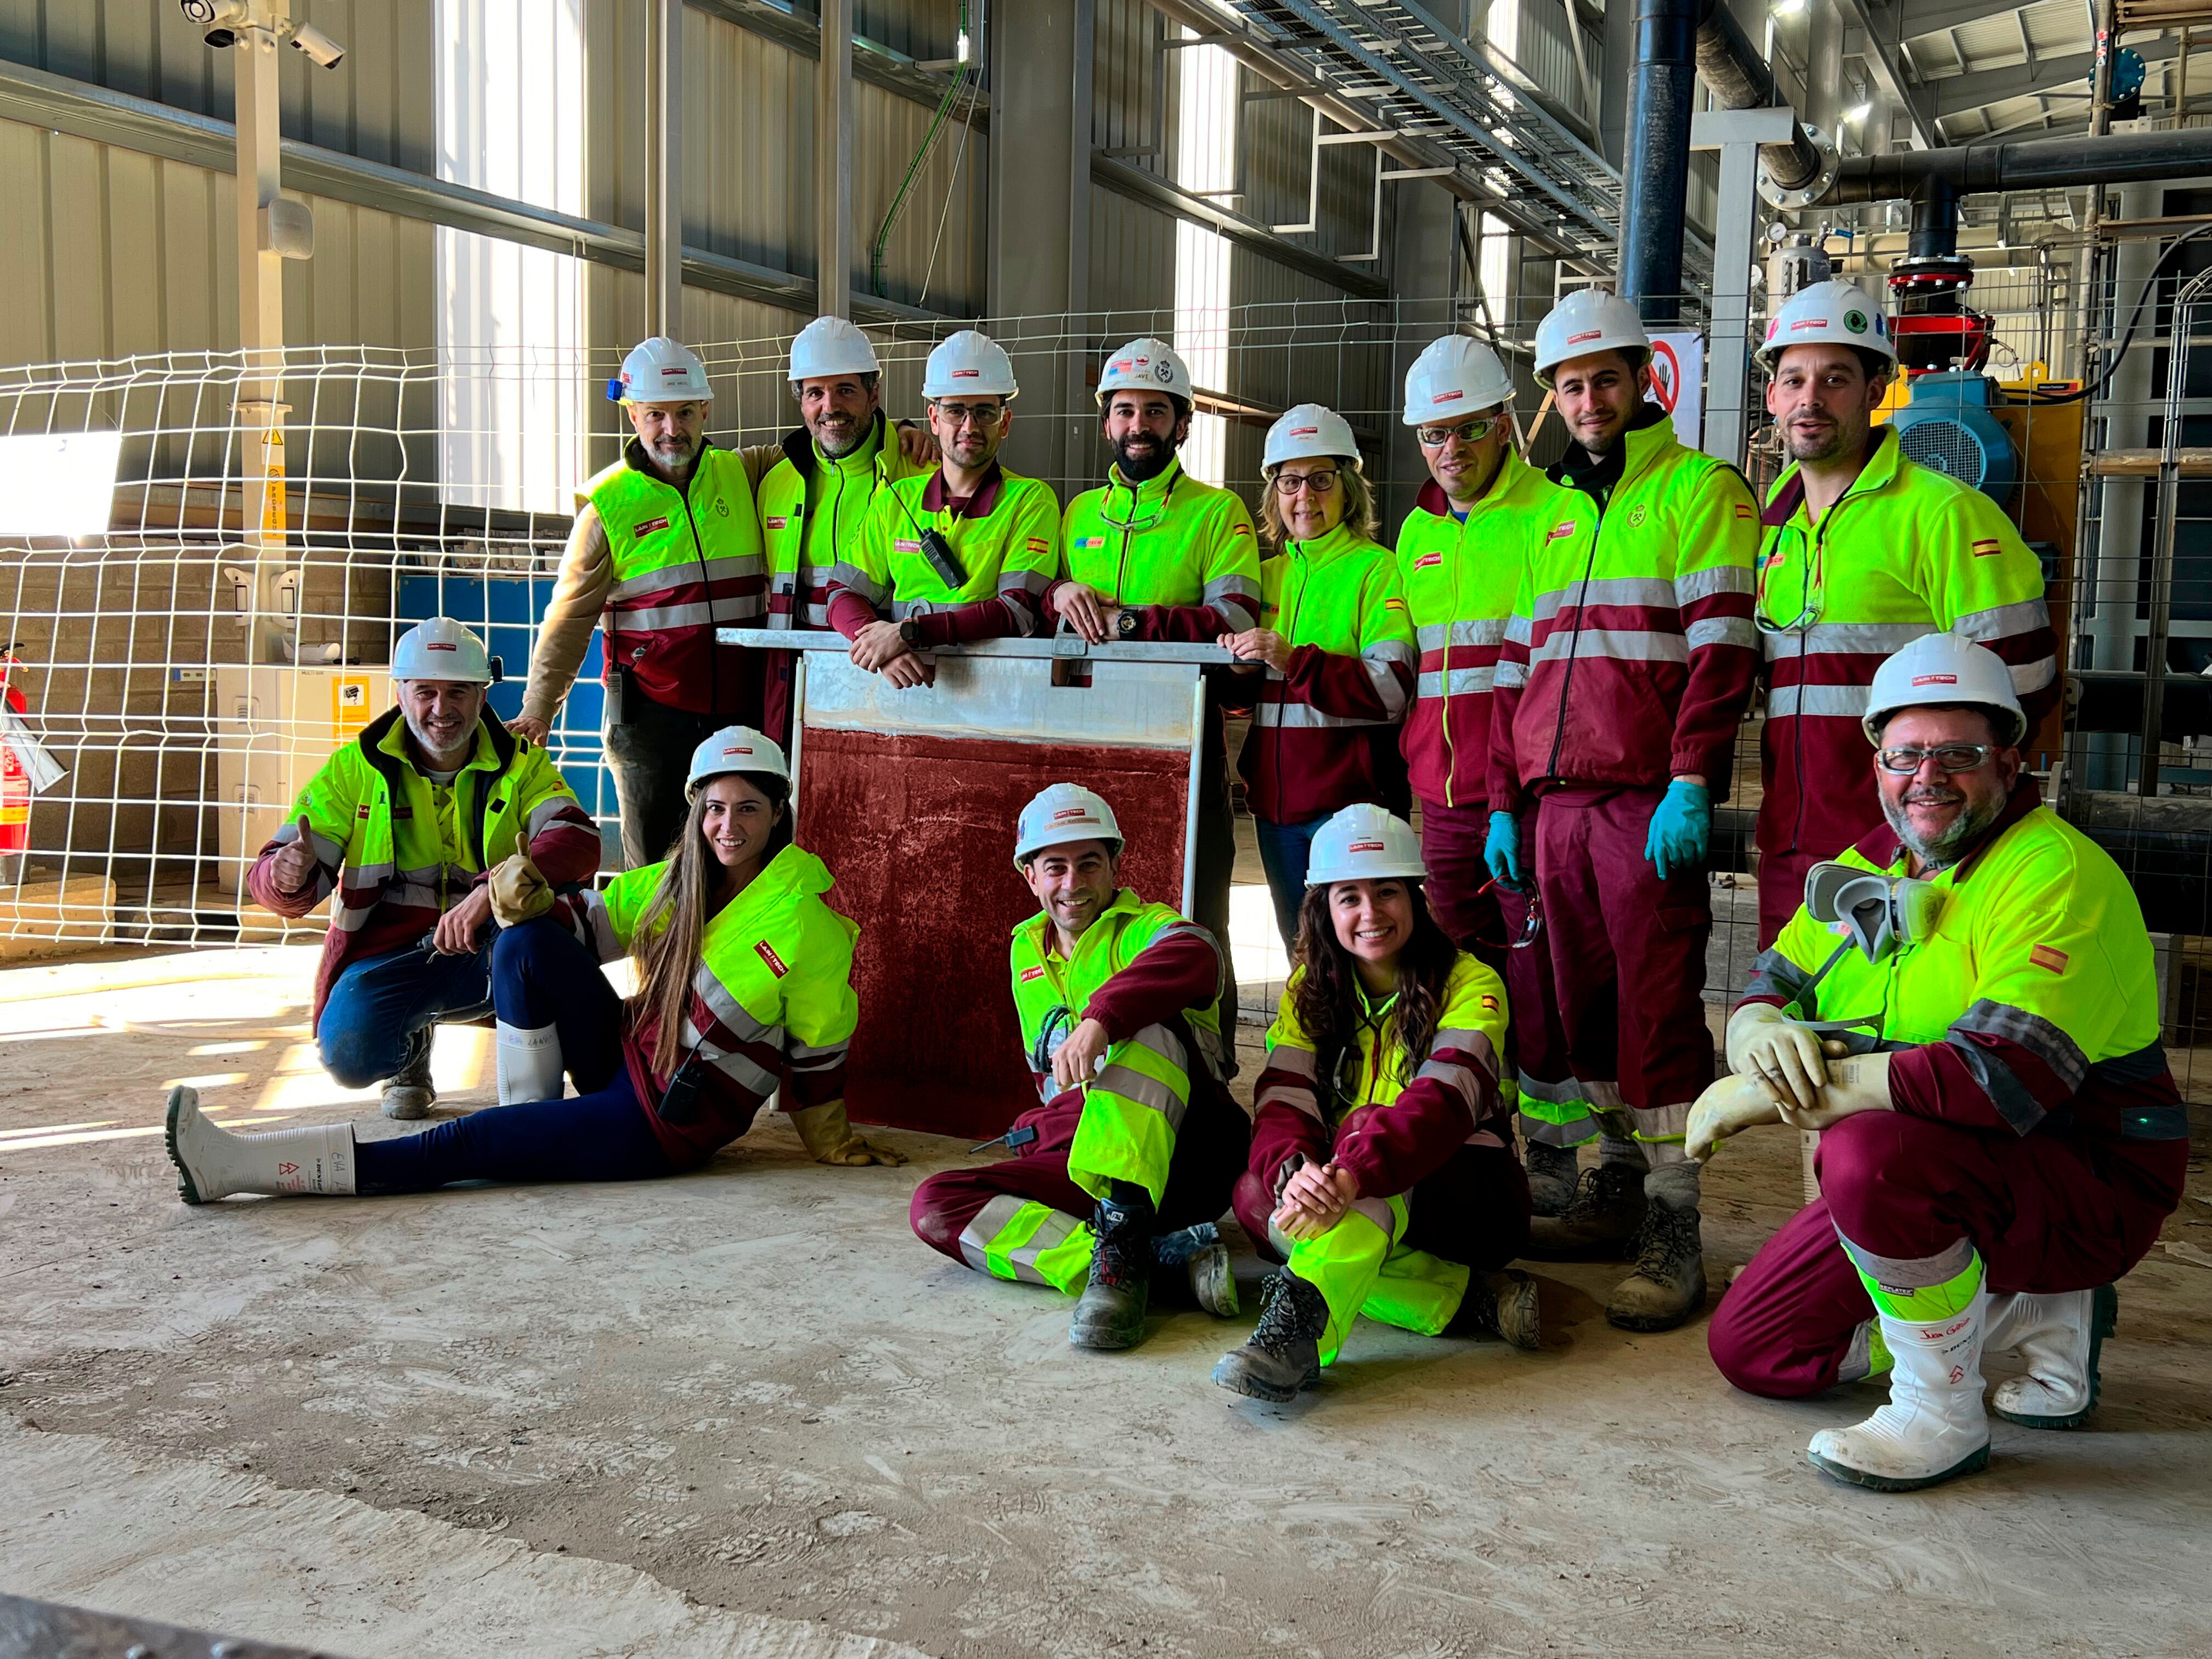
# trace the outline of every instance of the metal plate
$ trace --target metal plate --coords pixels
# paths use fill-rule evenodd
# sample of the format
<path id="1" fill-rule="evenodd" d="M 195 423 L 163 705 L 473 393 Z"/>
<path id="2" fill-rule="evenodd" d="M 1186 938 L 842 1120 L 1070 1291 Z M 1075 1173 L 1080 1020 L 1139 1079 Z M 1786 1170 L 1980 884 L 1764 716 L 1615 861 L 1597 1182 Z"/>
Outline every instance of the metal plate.
<path id="1" fill-rule="evenodd" d="M 949 652 L 934 654 L 936 684 L 899 690 L 878 674 L 857 668 L 842 653 L 813 653 L 807 660 L 805 725 L 829 729 L 1091 746 L 1188 750 L 1196 739 L 1193 690 L 1202 671 L 1196 664 L 1091 660 L 1091 685 L 1054 686 L 1049 659 Z"/>

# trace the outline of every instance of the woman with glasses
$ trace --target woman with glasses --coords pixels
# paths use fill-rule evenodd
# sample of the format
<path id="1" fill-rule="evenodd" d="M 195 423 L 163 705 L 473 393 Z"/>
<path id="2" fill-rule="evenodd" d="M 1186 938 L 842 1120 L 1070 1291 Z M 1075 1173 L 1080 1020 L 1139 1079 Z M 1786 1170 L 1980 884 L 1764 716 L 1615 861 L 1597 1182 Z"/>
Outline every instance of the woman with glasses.
<path id="1" fill-rule="evenodd" d="M 1531 1205 L 1497 1082 L 1507 1018 L 1504 983 L 1493 970 L 1454 945 L 1431 914 L 1424 896 L 1425 866 L 1412 828 L 1378 807 L 1356 805 L 1334 816 L 1314 840 L 1297 959 L 1267 1038 L 1267 1066 L 1257 1083 L 1250 1166 L 1234 1190 L 1233 1210 L 1255 1245 L 1287 1264 L 1263 1284 L 1264 1310 L 1249 1342 L 1218 1362 L 1214 1380 L 1237 1393 L 1281 1402 L 1316 1384 L 1359 1315 L 1425 1335 L 1491 1334 L 1528 1351 L 1540 1346 L 1536 1288 L 1525 1274 L 1504 1270 L 1525 1243 Z"/>
<path id="2" fill-rule="evenodd" d="M 1254 717 L 1239 762 L 1284 945 L 1295 946 L 1310 844 L 1324 822 L 1344 806 L 1365 801 L 1407 810 L 1406 773 L 1396 738 L 1414 684 L 1418 656 L 1413 628 L 1391 554 L 1376 542 L 1375 506 L 1349 423 L 1323 406 L 1302 404 L 1272 426 L 1263 452 L 1262 534 L 1271 550 L 1261 562 L 1261 626 L 1222 636 L 1219 641 L 1259 675 L 1247 693 Z"/>

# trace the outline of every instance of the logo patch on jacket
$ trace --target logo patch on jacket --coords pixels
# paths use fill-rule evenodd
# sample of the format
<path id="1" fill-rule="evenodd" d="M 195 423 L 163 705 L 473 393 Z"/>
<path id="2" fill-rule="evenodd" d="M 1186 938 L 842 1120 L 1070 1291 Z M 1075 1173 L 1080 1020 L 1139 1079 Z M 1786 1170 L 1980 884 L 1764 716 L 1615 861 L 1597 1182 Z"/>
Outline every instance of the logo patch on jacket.
<path id="1" fill-rule="evenodd" d="M 765 527 L 771 531 L 781 531 L 787 527 L 789 521 L 788 517 L 779 516 L 768 518 L 765 521 Z"/>
<path id="2" fill-rule="evenodd" d="M 639 537 L 668 529 L 672 520 L 666 514 L 633 526 L 632 535 Z"/>
<path id="3" fill-rule="evenodd" d="M 1639 504 L 1629 514 L 1629 523 L 1632 527 L 1641 526 L 1648 519 L 1648 507 Z"/>
<path id="4" fill-rule="evenodd" d="M 2063 974 L 2069 959 L 2068 953 L 2047 945 L 2038 945 L 2030 950 L 2029 959 L 2033 964 L 2056 974 Z"/>
<path id="5" fill-rule="evenodd" d="M 754 947 L 757 953 L 777 979 L 785 976 L 788 971 L 787 967 L 765 939 L 757 942 Z"/>
<path id="6" fill-rule="evenodd" d="M 1079 550 L 1102 550 L 1106 546 L 1106 538 L 1103 536 L 1077 537 L 1073 543 L 1073 547 Z"/>
<path id="7" fill-rule="evenodd" d="M 895 550 L 904 553 L 919 555 L 921 550 L 919 542 L 915 540 L 895 540 L 893 544 Z"/>
<path id="8" fill-rule="evenodd" d="M 1417 557 L 1411 567 L 1414 569 L 1420 569 L 1438 567 L 1443 563 L 1443 555 L 1440 550 L 1423 554 Z"/>
<path id="9" fill-rule="evenodd" d="M 1252 527 L 1248 524 L 1240 522 L 1233 525 L 1231 529 L 1231 535 L 1249 537 L 1253 534 Z"/>
<path id="10" fill-rule="evenodd" d="M 1567 538 L 1575 533 L 1577 527 L 1576 521 L 1571 521 L 1555 526 L 1547 534 L 1547 542 Z"/>
<path id="11" fill-rule="evenodd" d="M 1027 550 L 1032 553 L 1044 553 L 1049 551 L 1049 542 L 1044 538 L 1032 537 L 1025 538 L 1025 544 Z"/>
<path id="12" fill-rule="evenodd" d="M 1758 515 L 1753 506 L 1747 503 L 1739 502 L 1735 505 L 1735 514 L 1737 518 L 1747 520 L 1756 521 Z"/>
<path id="13" fill-rule="evenodd" d="M 1019 982 L 1025 983 L 1031 982 L 1044 976 L 1046 970 L 1042 965 L 1033 965 L 1023 969 L 1019 975 Z"/>
<path id="14" fill-rule="evenodd" d="M 1386 610 L 1393 610 L 1401 612 L 1407 611 L 1406 602 L 1399 599 L 1386 599 L 1383 602 L 1383 605 Z"/>
<path id="15" fill-rule="evenodd" d="M 1973 556 L 1979 557 L 1996 556 L 2002 551 L 2002 541 L 1994 538 L 1975 540 L 1971 545 Z"/>
<path id="16" fill-rule="evenodd" d="M 1480 999 L 1481 1006 L 1486 1011 L 1498 1012 L 1500 1006 L 1498 998 L 1489 995 L 1483 995 Z"/>

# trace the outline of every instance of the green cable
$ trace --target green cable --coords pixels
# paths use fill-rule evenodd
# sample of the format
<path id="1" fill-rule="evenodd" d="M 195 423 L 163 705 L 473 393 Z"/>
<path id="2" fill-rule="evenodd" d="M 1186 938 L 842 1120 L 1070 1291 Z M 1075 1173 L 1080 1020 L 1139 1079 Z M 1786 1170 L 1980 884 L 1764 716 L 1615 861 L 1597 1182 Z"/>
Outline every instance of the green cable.
<path id="1" fill-rule="evenodd" d="M 882 222 L 872 251 L 871 268 L 872 290 L 878 297 L 885 297 L 883 264 L 889 238 L 908 200 L 917 176 L 928 159 L 945 121 L 965 84 L 969 72 L 968 64 L 962 64 L 938 106 L 923 140 Z M 961 0 L 957 29 L 964 36 L 968 21 L 967 0 Z"/>

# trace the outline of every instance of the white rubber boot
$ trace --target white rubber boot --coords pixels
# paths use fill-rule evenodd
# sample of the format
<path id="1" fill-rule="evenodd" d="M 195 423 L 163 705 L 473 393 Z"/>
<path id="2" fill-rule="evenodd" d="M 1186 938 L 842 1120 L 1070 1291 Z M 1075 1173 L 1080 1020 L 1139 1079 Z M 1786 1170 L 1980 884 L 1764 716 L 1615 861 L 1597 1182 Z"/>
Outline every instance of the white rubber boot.
<path id="1" fill-rule="evenodd" d="M 1915 1491 L 1986 1467 L 1990 1437 L 1984 1408 L 1980 1360 L 1989 1299 L 1986 1290 L 1978 1290 L 1966 1311 L 1936 1322 L 1911 1321 L 1879 1312 L 1880 1331 L 1893 1358 L 1890 1401 L 1866 1420 L 1851 1428 L 1820 1431 L 1808 1446 L 1814 1467 L 1840 1480 L 1884 1492 Z"/>
<path id="2" fill-rule="evenodd" d="M 179 1195 L 186 1204 L 199 1205 L 236 1194 L 354 1194 L 356 1189 L 353 1133 L 349 1124 L 297 1127 L 247 1135 L 234 1134 L 214 1125 L 200 1111 L 197 1090 L 179 1085 L 170 1092 L 167 1121 L 167 1147 L 179 1173 Z"/>
<path id="3" fill-rule="evenodd" d="M 500 1105 L 562 1098 L 564 1092 L 564 1060 L 556 1025 L 524 1029 L 497 1020 L 495 1051 L 498 1099 Z"/>
<path id="4" fill-rule="evenodd" d="M 2033 1428 L 2068 1429 L 2079 1425 L 2096 1407 L 2100 1389 L 2099 1361 L 2103 1340 L 2114 1333 L 2117 1322 L 2117 1292 L 2109 1284 L 2096 1289 L 2056 1294 L 2019 1293 L 1993 1297 L 1987 1346 L 1996 1352 L 2018 1347 L 2029 1364 L 2028 1374 L 1998 1385 L 1991 1407 L 2004 1420 Z"/>

